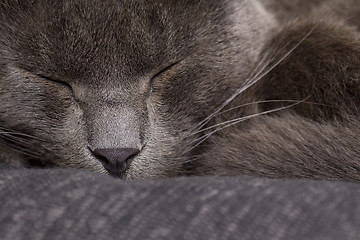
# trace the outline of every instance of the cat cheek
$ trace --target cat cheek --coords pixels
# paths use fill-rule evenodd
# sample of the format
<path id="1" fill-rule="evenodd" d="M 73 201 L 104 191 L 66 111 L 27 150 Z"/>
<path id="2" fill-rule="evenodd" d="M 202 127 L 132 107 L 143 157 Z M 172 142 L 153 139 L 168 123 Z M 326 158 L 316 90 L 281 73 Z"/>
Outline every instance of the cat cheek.
<path id="1" fill-rule="evenodd" d="M 53 88 L 46 91 L 45 92 L 45 96 L 48 96 L 48 100 L 45 102 L 48 102 L 49 105 L 52 105 L 52 108 L 59 109 L 63 108 L 65 109 L 69 108 L 75 104 L 76 102 L 70 89 L 63 87 L 57 88 Z"/>

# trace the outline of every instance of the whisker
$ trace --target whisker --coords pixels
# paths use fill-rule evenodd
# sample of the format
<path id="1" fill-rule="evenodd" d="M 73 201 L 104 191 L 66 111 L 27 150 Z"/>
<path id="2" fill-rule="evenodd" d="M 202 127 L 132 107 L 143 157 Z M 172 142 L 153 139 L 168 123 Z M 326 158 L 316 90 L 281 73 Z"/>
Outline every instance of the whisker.
<path id="1" fill-rule="evenodd" d="M 255 117 L 260 114 L 258 113 L 250 115 L 244 117 L 232 119 L 206 128 L 193 133 L 193 134 L 197 134 L 214 128 L 220 126 L 225 125 L 225 124 L 240 120 L 240 119 L 244 119 L 245 120 L 249 118 Z M 262 101 L 251 103 L 246 104 L 246 105 L 255 104 L 253 103 L 274 102 L 284 102 L 281 100 L 275 100 L 271 101 Z M 276 108 L 278 109 L 274 109 L 262 112 L 261 115 L 269 113 L 271 113 L 278 110 L 283 110 L 280 108 Z M 293 100 L 285 100 L 288 102 L 295 102 L 292 105 L 302 103 L 306 102 L 305 101 Z M 291 107 L 291 105 L 288 105 L 290 106 L 285 106 L 287 107 Z M 237 108 L 240 106 L 236 107 Z"/>
<path id="2" fill-rule="evenodd" d="M 11 145 L 10 147 L 16 152 L 29 156 L 35 158 L 39 158 L 40 156 L 40 155 L 34 152 L 32 152 L 28 150 L 15 145 Z"/>
<path id="3" fill-rule="evenodd" d="M 246 84 L 249 82 L 251 82 L 251 80 L 257 77 L 261 72 L 265 70 L 269 63 L 273 61 L 274 60 L 274 56 L 270 58 L 269 56 L 273 55 L 272 54 L 272 52 L 267 52 L 261 59 L 258 63 L 255 68 L 251 73 L 247 79 L 243 82 Z"/>
<path id="4" fill-rule="evenodd" d="M 42 141 L 46 141 L 42 139 L 34 136 L 23 133 L 13 131 L 5 130 L 4 130 L 0 128 L 0 135 L 3 134 L 8 134 L 10 135 L 24 137 L 29 138 L 35 140 Z"/>
<path id="5" fill-rule="evenodd" d="M 270 51 L 266 53 L 258 63 L 255 68 L 250 74 L 248 78 L 244 81 L 243 85 L 244 86 L 240 88 L 217 109 L 214 113 L 210 115 L 202 121 L 200 122 L 196 128 L 200 129 L 205 125 L 214 117 L 227 105 L 232 101 L 240 94 L 245 91 L 263 77 L 262 75 L 259 79 L 258 76 L 268 67 L 270 63 L 274 61 L 275 57 L 275 54 L 274 54 Z M 286 48 L 289 44 L 290 43 L 286 43 L 280 50 L 280 51 Z M 270 55 L 273 55 L 273 57 L 269 58 Z"/>
<path id="6" fill-rule="evenodd" d="M 2 134 L 0 132 L 0 138 L 1 138 L 14 143 L 17 144 L 19 144 L 25 146 L 29 146 L 29 142 L 27 141 L 25 141 L 22 139 L 12 137 L 14 136 Z"/>
<path id="7" fill-rule="evenodd" d="M 32 152 L 26 151 L 23 149 L 18 148 L 14 147 L 12 149 L 16 152 L 21 153 L 19 154 L 23 154 L 29 157 L 36 158 L 40 158 L 40 155 Z"/>
<path id="8" fill-rule="evenodd" d="M 208 139 L 210 136 L 217 132 L 242 122 L 253 118 L 271 113 L 276 112 L 290 108 L 299 104 L 303 102 L 304 101 L 299 101 L 295 103 L 287 106 L 286 106 L 270 110 L 259 113 L 253 114 L 248 116 L 242 117 L 235 119 L 230 120 L 216 125 L 208 128 L 207 130 L 211 129 L 215 127 L 219 127 L 218 128 L 211 132 L 191 142 L 190 145 L 196 143 L 196 144 L 184 153 L 184 154 L 192 150 Z M 305 99 L 306 101 L 309 97 Z"/>
<path id="9" fill-rule="evenodd" d="M 201 122 L 200 123 L 195 129 L 200 129 L 202 128 L 214 117 L 225 107 L 231 102 L 240 94 L 253 85 L 257 80 L 256 78 L 255 80 L 248 84 L 247 84 L 241 88 L 240 88 L 232 95 L 219 107 L 211 114 Z"/>
<path id="10" fill-rule="evenodd" d="M 260 71 L 256 73 L 254 71 L 249 75 L 254 75 L 255 73 L 255 76 L 247 78 L 244 82 L 244 86 L 236 90 L 236 92 L 231 95 L 226 101 L 211 114 L 194 127 L 195 128 L 191 130 L 200 129 L 204 126 L 218 113 L 234 99 L 241 93 L 251 86 L 252 85 L 248 86 L 252 82 L 254 78 L 260 74 L 267 66 L 267 64 L 263 64 L 268 57 L 269 53 L 265 55 L 256 67 L 255 70 L 257 70 L 259 69 L 261 65 L 263 65 Z"/>
<path id="11" fill-rule="evenodd" d="M 242 87 L 236 90 L 234 94 L 229 97 L 226 101 L 211 114 L 198 124 L 192 131 L 196 129 L 200 129 L 202 128 L 215 116 L 226 106 L 231 102 L 238 96 L 256 83 L 270 72 L 289 56 L 304 40 L 308 38 L 311 34 L 318 26 L 318 24 L 317 24 L 298 42 L 285 54 L 277 61 L 267 69 L 268 65 L 272 61 L 273 57 L 270 61 L 267 61 L 268 63 L 264 65 L 258 73 L 253 77 L 246 80 L 245 81 L 245 85 Z M 267 58 L 269 54 L 265 54 L 265 55 L 260 62 L 266 62 L 263 60 Z M 259 63 L 255 69 L 258 69 L 259 65 L 262 65 L 260 64 Z"/>
<path id="12" fill-rule="evenodd" d="M 225 110 L 221 112 L 219 112 L 217 116 L 233 110 L 251 105 L 258 104 L 267 103 L 292 102 L 297 102 L 300 100 L 265 100 L 261 101 L 257 101 L 249 103 L 242 104 L 238 106 Z M 302 102 L 305 103 L 309 104 L 325 106 L 330 107 L 335 107 L 327 104 L 325 104 L 319 103 L 307 101 Z"/>
<path id="13" fill-rule="evenodd" d="M 44 141 L 44 140 L 34 136 L 27 134 L 11 130 L 0 126 L 0 140 L 9 142 L 8 143 L 10 148 L 14 150 L 14 151 L 25 155 L 31 157 L 35 158 L 39 158 L 40 156 L 39 154 L 30 150 L 29 147 L 31 147 L 32 143 L 31 144 L 30 140 Z"/>

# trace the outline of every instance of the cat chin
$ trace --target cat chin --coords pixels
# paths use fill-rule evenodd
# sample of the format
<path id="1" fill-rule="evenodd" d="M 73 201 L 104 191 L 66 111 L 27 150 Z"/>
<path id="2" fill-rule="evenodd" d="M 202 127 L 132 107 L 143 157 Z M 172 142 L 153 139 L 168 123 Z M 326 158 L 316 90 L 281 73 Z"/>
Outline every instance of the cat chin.
<path id="1" fill-rule="evenodd" d="M 130 180 L 156 179 L 164 178 L 173 177 L 179 176 L 177 169 L 179 170 L 181 166 L 172 166 L 168 164 L 164 164 L 158 163 L 160 162 L 150 164 L 149 160 L 146 164 L 142 164 L 142 162 L 138 160 L 135 164 L 131 164 L 127 171 L 120 175 L 119 177 L 123 179 Z"/>

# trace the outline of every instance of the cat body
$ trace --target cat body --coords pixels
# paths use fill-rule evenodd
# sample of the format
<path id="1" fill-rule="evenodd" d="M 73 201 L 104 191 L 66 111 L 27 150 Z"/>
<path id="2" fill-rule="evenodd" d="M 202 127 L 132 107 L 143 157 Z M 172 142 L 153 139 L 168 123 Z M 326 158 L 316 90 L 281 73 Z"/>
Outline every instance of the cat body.
<path id="1" fill-rule="evenodd" d="M 0 5 L 0 129 L 0 160 L 13 165 L 81 168 L 129 179 L 159 178 L 186 175 L 256 175 L 272 177 L 296 177 L 359 180 L 358 133 L 359 66 L 360 60 L 359 25 L 339 14 L 332 14 L 330 6 L 335 6 L 341 1 L 319 1 L 316 12 L 303 11 L 291 21 L 288 16 L 261 2 L 241 0 L 207 1 L 115 1 L 75 1 L 65 0 L 57 1 L 5 0 Z M 291 1 L 272 1 L 287 8 Z M 353 7 L 350 13 L 357 12 Z"/>

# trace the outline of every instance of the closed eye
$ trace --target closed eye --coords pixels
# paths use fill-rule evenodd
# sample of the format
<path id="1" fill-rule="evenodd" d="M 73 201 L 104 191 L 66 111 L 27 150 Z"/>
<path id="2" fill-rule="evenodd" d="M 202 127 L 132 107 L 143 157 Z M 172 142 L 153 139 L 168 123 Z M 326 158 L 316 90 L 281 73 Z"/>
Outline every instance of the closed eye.
<path id="1" fill-rule="evenodd" d="M 39 74 L 35 74 L 39 77 L 48 81 L 56 83 L 61 85 L 67 88 L 70 92 L 70 98 L 71 96 L 72 100 L 75 100 L 75 97 L 73 89 L 70 84 L 69 84 L 66 82 L 59 80 L 57 80 L 51 77 L 45 76 L 47 75 Z"/>
<path id="2" fill-rule="evenodd" d="M 53 82 L 58 83 L 65 86 L 70 89 L 71 89 L 72 92 L 72 87 L 67 83 L 63 81 L 57 80 L 55 79 L 42 74 L 37 74 L 38 77 L 39 75 L 39 77 L 47 80 Z"/>
<path id="3" fill-rule="evenodd" d="M 169 65 L 157 73 L 151 78 L 150 83 L 150 92 L 149 90 L 150 94 L 153 90 L 153 88 L 154 80 L 160 76 L 161 75 L 168 71 L 180 62 L 181 61 L 176 61 L 178 62 L 175 62 Z"/>

